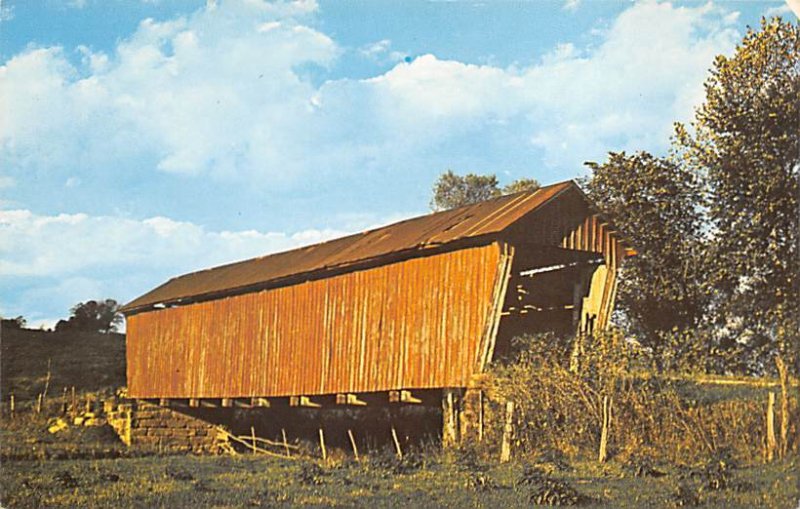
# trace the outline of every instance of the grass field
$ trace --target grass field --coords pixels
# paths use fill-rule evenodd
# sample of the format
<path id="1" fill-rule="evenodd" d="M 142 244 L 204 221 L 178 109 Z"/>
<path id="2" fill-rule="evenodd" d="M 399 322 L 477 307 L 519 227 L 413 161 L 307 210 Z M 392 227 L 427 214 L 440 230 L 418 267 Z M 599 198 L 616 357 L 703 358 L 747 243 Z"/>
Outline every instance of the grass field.
<path id="1" fill-rule="evenodd" d="M 689 506 L 739 508 L 796 508 L 800 499 L 797 464 L 790 462 L 732 470 L 724 485 L 718 489 L 707 479 L 689 468 L 667 467 L 660 470 L 662 477 L 636 477 L 620 465 L 597 466 L 591 463 L 577 463 L 561 470 L 540 464 L 541 471 L 552 470 L 545 481 L 524 483 L 524 465 L 517 463 L 502 465 L 465 464 L 448 457 L 430 458 L 424 463 L 415 458 L 402 462 L 382 462 L 346 463 L 333 467 L 322 467 L 311 461 L 292 461 L 241 454 L 233 457 L 152 457 L 96 460 L 24 461 L 4 463 L 0 478 L 4 507 L 366 507 L 374 508 L 417 507 L 524 507 L 533 505 L 536 496 L 579 497 L 580 505 L 586 507 L 666 507 Z"/>
<path id="2" fill-rule="evenodd" d="M 345 451 L 333 450 L 328 465 L 310 458 L 289 460 L 242 453 L 231 456 L 178 456 L 148 455 L 126 448 L 108 427 L 71 427 L 54 435 L 47 432 L 48 417 L 61 413 L 61 388 L 75 386 L 79 393 L 110 393 L 124 382 L 124 336 L 44 333 L 39 331 L 4 332 L 2 340 L 2 388 L 4 401 L 11 390 L 24 403 L 12 421 L 6 412 L 0 420 L 0 503 L 8 508 L 47 507 L 368 507 L 372 508 L 417 507 L 527 507 L 539 502 L 576 503 L 584 507 L 760 507 L 798 509 L 800 505 L 800 466 L 796 457 L 766 465 L 738 465 L 713 461 L 700 465 L 625 463 L 614 458 L 606 464 L 557 458 L 547 461 L 518 458 L 506 465 L 461 452 L 443 452 L 433 444 L 422 453 L 408 454 L 401 462 L 390 452 L 368 452 L 356 464 Z M 713 400 L 744 396 L 762 398 L 761 390 L 698 385 L 684 388 Z M 43 388 L 49 358 L 51 367 L 50 398 L 41 415 L 33 413 L 30 403 Z M 316 445 L 305 444 L 304 449 L 316 455 Z"/>

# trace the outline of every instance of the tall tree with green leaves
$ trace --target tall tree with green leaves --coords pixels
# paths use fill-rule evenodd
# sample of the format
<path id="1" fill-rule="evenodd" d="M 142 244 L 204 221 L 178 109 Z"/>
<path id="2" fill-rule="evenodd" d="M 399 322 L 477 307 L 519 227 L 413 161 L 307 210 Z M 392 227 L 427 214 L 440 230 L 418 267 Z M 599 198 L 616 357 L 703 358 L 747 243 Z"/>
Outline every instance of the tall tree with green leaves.
<path id="1" fill-rule="evenodd" d="M 587 163 L 593 174 L 584 184 L 591 199 L 614 221 L 615 226 L 637 250 L 637 256 L 627 259 L 621 271 L 618 292 L 618 307 L 625 317 L 628 325 L 639 341 L 658 350 L 666 333 L 685 330 L 696 326 L 704 315 L 707 302 L 702 283 L 702 271 L 704 256 L 703 222 L 702 211 L 698 206 L 699 184 L 693 173 L 670 161 L 642 152 L 630 154 L 622 153 L 609 153 L 609 159 L 603 164 Z"/>
<path id="2" fill-rule="evenodd" d="M 503 195 L 526 191 L 530 192 L 539 189 L 540 185 L 535 179 L 524 178 L 516 180 L 501 189 L 497 178 L 495 174 L 481 175 L 470 173 L 463 176 L 456 174 L 451 170 L 447 170 L 439 176 L 433 187 L 433 195 L 430 206 L 434 210 L 446 210 L 483 201 Z"/>
<path id="3" fill-rule="evenodd" d="M 779 346 L 786 352 L 800 350 L 797 333 L 800 304 L 800 82 L 800 26 L 775 18 L 762 21 L 760 30 L 749 30 L 732 57 L 717 56 L 705 87 L 705 101 L 697 111 L 691 127 L 677 124 L 675 146 L 685 165 L 706 181 L 712 238 L 708 278 L 716 294 L 718 324 L 738 342 L 746 344 L 752 352 L 766 355 L 755 363 L 762 366 Z"/>
<path id="4" fill-rule="evenodd" d="M 430 206 L 434 210 L 446 210 L 487 200 L 501 195 L 498 181 L 495 175 L 478 175 L 470 173 L 463 176 L 455 174 L 452 170 L 448 170 L 439 176 L 433 187 L 433 195 Z"/>

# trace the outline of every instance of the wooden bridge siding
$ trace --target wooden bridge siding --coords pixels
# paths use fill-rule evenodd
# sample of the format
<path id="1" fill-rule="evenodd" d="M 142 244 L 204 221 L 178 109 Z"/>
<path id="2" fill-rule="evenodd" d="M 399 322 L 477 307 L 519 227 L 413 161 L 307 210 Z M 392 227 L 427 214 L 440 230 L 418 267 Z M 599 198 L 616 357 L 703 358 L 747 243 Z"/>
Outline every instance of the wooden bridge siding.
<path id="1" fill-rule="evenodd" d="M 494 310 L 493 294 L 499 278 L 500 246 L 495 244 L 390 264 L 330 278 L 226 298 L 128 316 L 128 380 L 130 396 L 140 398 L 234 397 L 304 395 L 375 391 L 402 388 L 463 387 L 480 363 L 474 354 L 479 351 Z"/>

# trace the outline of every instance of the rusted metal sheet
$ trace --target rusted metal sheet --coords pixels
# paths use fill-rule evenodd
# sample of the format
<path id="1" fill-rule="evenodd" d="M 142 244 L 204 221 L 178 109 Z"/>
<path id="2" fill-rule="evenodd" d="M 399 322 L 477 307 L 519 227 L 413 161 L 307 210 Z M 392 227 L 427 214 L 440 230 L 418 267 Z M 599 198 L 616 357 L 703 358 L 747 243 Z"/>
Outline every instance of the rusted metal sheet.
<path id="1" fill-rule="evenodd" d="M 464 387 L 472 375 L 482 367 L 493 342 L 510 264 L 510 252 L 500 242 L 403 261 L 293 285 L 131 315 L 127 323 L 128 392 L 135 398 L 196 398 L 306 395 L 369 392 L 398 389 Z"/>
<path id="2" fill-rule="evenodd" d="M 203 295 L 217 297 L 237 289 L 256 289 L 251 287 L 269 282 L 294 283 L 301 276 L 330 269 L 350 266 L 371 261 L 383 263 L 382 258 L 396 253 L 413 253 L 425 255 L 425 251 L 460 241 L 474 240 L 473 245 L 487 244 L 496 240 L 492 237 L 569 189 L 581 193 L 575 183 L 569 181 L 544 187 L 536 191 L 513 194 L 473 205 L 427 215 L 369 231 L 306 247 L 187 274 L 173 279 L 124 306 L 122 311 L 128 314 L 146 309 L 156 304 L 180 302 L 181 299 L 193 299 Z"/>

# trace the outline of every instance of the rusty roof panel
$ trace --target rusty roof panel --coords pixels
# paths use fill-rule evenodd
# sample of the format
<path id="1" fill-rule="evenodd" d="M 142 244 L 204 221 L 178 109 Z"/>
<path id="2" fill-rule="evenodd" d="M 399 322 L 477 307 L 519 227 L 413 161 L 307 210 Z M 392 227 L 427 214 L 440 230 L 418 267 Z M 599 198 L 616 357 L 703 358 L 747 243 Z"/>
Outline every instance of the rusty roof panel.
<path id="1" fill-rule="evenodd" d="M 577 188 L 574 182 L 568 181 L 540 188 L 536 191 L 511 194 L 476 204 L 417 217 L 379 228 L 318 244 L 199 271 L 176 277 L 125 305 L 122 311 L 129 313 L 158 304 L 223 293 L 322 270 L 339 268 L 400 252 L 440 246 L 456 241 L 498 233 L 568 188 Z"/>

